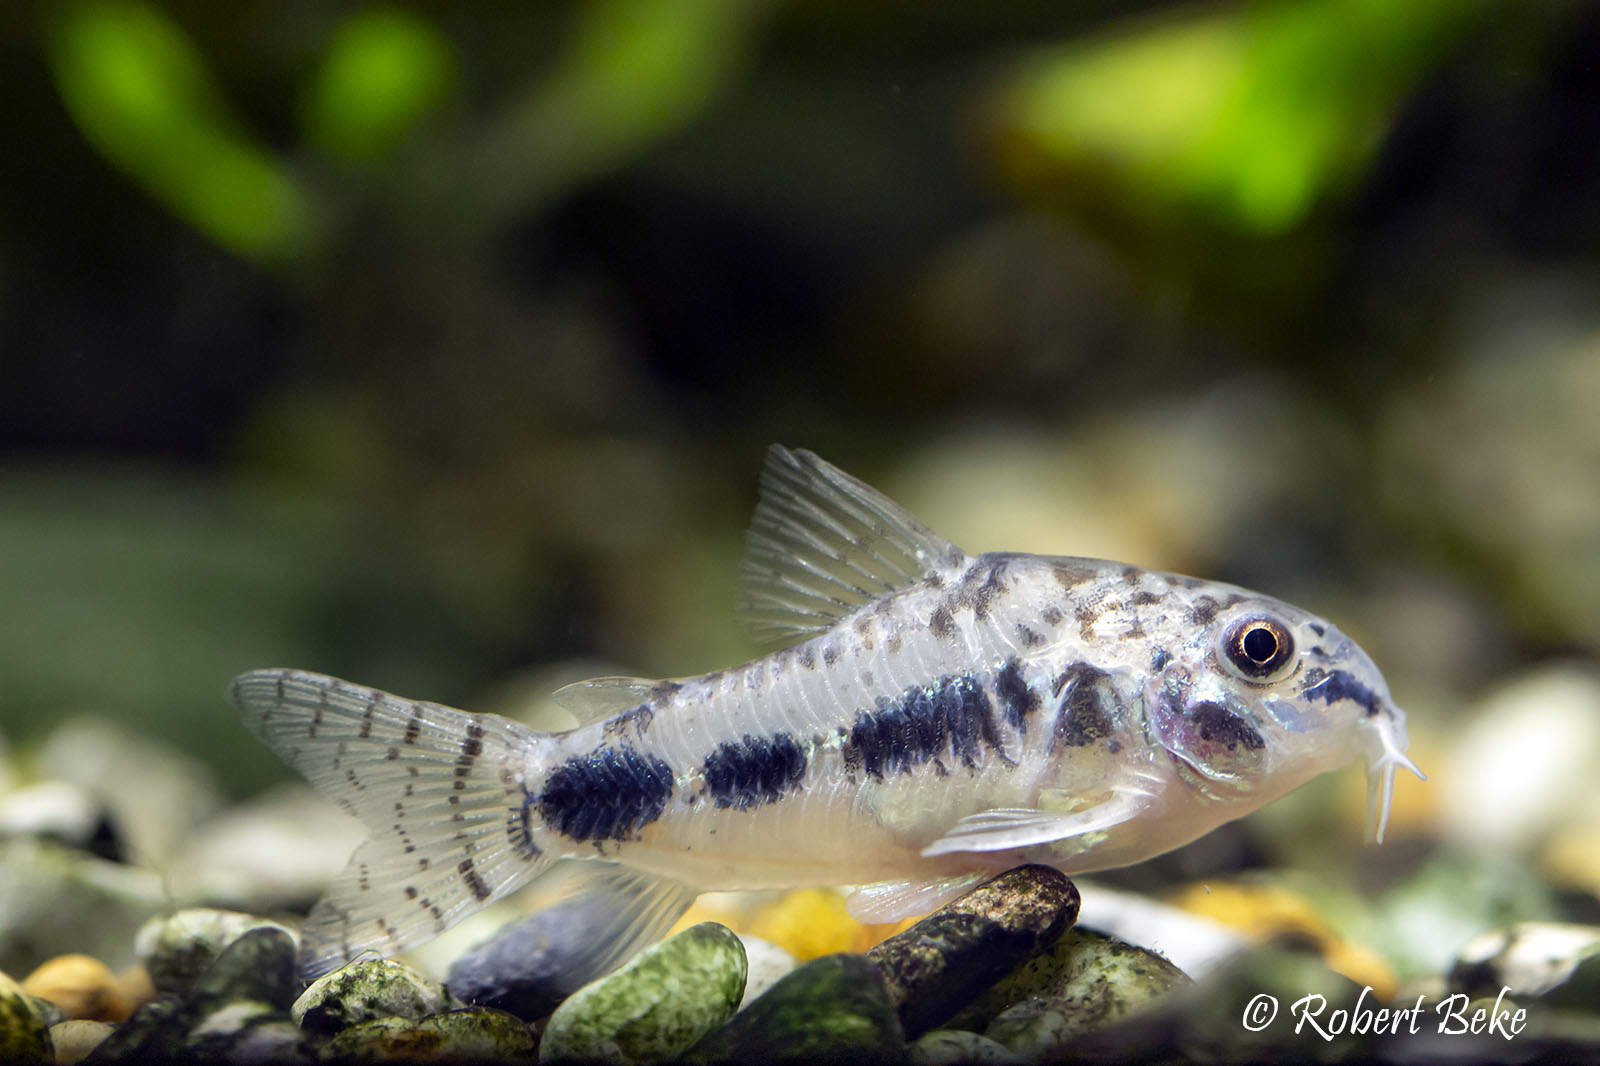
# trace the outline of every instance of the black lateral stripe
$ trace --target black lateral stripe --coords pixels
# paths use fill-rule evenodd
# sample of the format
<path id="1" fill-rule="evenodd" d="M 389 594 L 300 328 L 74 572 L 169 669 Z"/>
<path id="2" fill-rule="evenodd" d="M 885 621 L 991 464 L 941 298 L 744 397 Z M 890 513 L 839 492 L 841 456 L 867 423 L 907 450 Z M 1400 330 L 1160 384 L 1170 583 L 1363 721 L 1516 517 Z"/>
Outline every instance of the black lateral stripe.
<path id="1" fill-rule="evenodd" d="M 755 737 L 746 733 L 741 741 L 721 743 L 704 761 L 702 775 L 708 791 L 719 807 L 746 810 L 780 800 L 786 794 L 801 787 L 807 768 L 806 756 L 800 745 L 788 733 L 779 733 L 769 737 Z"/>
<path id="2" fill-rule="evenodd" d="M 858 767 L 879 780 L 887 773 L 906 773 L 947 753 L 969 768 L 976 768 L 986 746 L 1009 764 L 994 716 L 993 704 L 983 686 L 967 673 L 945 677 L 929 686 L 910 689 L 897 700 L 880 699 L 873 710 L 859 712 L 842 749 L 846 768 Z"/>
<path id="3" fill-rule="evenodd" d="M 662 815 L 675 787 L 671 770 L 661 759 L 625 746 L 600 747 L 585 755 L 572 757 L 549 773 L 538 799 L 539 813 L 545 823 L 573 840 L 629 840 Z"/>

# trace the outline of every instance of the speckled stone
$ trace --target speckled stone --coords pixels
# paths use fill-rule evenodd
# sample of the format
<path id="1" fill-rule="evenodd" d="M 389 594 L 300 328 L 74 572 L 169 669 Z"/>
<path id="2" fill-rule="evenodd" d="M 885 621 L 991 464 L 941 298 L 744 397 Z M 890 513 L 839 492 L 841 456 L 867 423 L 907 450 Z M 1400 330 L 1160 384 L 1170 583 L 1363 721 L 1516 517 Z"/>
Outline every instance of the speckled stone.
<path id="1" fill-rule="evenodd" d="M 1075 1020 L 1070 1024 L 1073 1032 L 1082 1032 L 1131 1012 L 1191 983 L 1184 973 L 1161 956 L 1104 934 L 1073 928 L 1053 946 L 1023 964 L 953 1018 L 952 1026 L 984 1031 L 1003 1012 L 1032 999 L 1061 1002 Z"/>
<path id="2" fill-rule="evenodd" d="M 113 1033 L 113 1027 L 105 1022 L 89 1020 L 66 1020 L 51 1026 L 49 1031 L 54 1048 L 54 1061 L 60 1066 L 72 1066 L 82 1061 Z"/>
<path id="3" fill-rule="evenodd" d="M 302 987 L 297 973 L 294 940 L 279 927 L 254 928 L 234 940 L 194 982 L 187 999 L 199 1011 L 216 1004 L 241 1001 L 258 1001 L 286 1014 L 300 993 Z"/>
<path id="4" fill-rule="evenodd" d="M 997 1066 L 1009 1066 L 1025 1061 L 1006 1047 L 985 1036 L 968 1031 L 940 1029 L 926 1033 L 910 1046 L 910 1060 L 913 1066 L 953 1066 L 957 1064 L 993 1064 Z"/>
<path id="5" fill-rule="evenodd" d="M 377 1019 L 350 1026 L 333 1037 L 323 1048 L 323 1060 L 349 1064 L 366 1063 L 464 1062 L 479 1063 L 513 1062 L 526 1063 L 533 1060 L 536 1042 L 530 1026 L 510 1014 L 487 1008 L 473 1007 L 436 1014 L 420 1020 L 397 1018 Z"/>
<path id="6" fill-rule="evenodd" d="M 184 1044 L 186 1054 L 202 1062 L 224 1062 L 241 1066 L 308 1066 L 317 1060 L 316 1052 L 309 1040 L 283 1011 L 265 1003 L 250 1001 L 238 1001 L 224 1004 L 201 1014 L 190 1029 Z"/>
<path id="7" fill-rule="evenodd" d="M 317 979 L 296 1000 L 290 1010 L 292 1018 L 307 1031 L 328 1035 L 354 1024 L 381 1018 L 402 1018 L 415 1020 L 459 1006 L 438 982 L 431 981 L 404 964 L 380 959 L 358 962 Z"/>
<path id="8" fill-rule="evenodd" d="M 913 1039 L 943 1022 L 1031 956 L 1055 943 L 1076 919 L 1080 900 L 1072 881 L 1055 869 L 1038 865 L 1017 867 L 986 882 L 906 930 L 871 949 L 866 956 L 881 968 L 891 1002 L 897 1007 L 905 1033 Z"/>
<path id="9" fill-rule="evenodd" d="M 83 1019 L 107 1022 L 124 1020 L 131 1012 L 133 1005 L 121 981 L 102 961 L 86 955 L 76 954 L 56 957 L 42 964 L 24 979 L 22 986 L 25 991 L 57 1005 L 64 1014 L 64 1019 Z"/>
<path id="10" fill-rule="evenodd" d="M 0 974 L 0 1063 L 19 1064 L 47 1061 L 52 1056 L 52 1046 L 47 1026 L 18 984 L 4 974 Z"/>
<path id="11" fill-rule="evenodd" d="M 813 960 L 788 974 L 721 1028 L 711 1032 L 684 1055 L 689 1061 L 757 1063 L 835 1061 L 857 1063 L 904 1062 L 907 1053 L 900 1020 L 889 998 L 880 969 L 860 954 L 835 954 Z"/>
<path id="12" fill-rule="evenodd" d="M 288 935 L 288 930 L 277 923 L 243 913 L 202 908 L 180 910 L 171 916 L 150 919 L 139 930 L 135 938 L 135 951 L 158 991 L 185 993 L 193 981 L 215 961 L 230 944 L 252 929 L 267 928 L 279 930 Z"/>
<path id="13" fill-rule="evenodd" d="M 748 968 L 744 950 L 737 936 L 719 923 L 707 922 L 692 927 L 640 953 L 619 970 L 581 988 L 558 1007 L 546 1025 L 540 1049 L 540 1060 L 583 1059 L 617 1062 L 654 1062 L 672 1059 L 735 1013 L 743 993 Z"/>

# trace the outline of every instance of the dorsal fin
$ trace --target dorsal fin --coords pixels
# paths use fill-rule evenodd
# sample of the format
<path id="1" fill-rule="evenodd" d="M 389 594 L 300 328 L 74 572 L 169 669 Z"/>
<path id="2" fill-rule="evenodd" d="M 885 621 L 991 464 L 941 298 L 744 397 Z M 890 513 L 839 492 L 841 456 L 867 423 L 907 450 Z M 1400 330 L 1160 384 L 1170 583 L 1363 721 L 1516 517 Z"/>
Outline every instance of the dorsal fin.
<path id="1" fill-rule="evenodd" d="M 648 700 L 661 681 L 617 675 L 597 677 L 572 683 L 557 689 L 551 697 L 557 704 L 575 716 L 581 727 L 637 707 Z"/>
<path id="2" fill-rule="evenodd" d="M 740 608 L 756 639 L 772 645 L 790 644 L 826 629 L 864 605 L 912 585 L 934 569 L 961 566 L 963 553 L 893 501 L 808 451 L 771 446 L 759 485 L 759 495 L 740 572 Z"/>

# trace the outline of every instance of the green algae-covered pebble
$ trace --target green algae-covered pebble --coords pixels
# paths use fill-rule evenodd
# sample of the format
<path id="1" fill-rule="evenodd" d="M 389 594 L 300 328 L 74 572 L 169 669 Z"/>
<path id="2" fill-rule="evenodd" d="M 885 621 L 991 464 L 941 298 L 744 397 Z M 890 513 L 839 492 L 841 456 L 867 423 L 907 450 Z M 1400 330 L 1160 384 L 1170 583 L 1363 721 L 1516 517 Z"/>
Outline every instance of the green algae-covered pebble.
<path id="1" fill-rule="evenodd" d="M 812 960 L 776 982 L 764 995 L 746 1006 L 729 1023 L 707 1035 L 684 1055 L 689 1061 L 753 1063 L 835 1061 L 859 1063 L 904 1061 L 906 1053 L 902 1028 L 878 967 L 860 954 L 835 954 Z"/>
<path id="2" fill-rule="evenodd" d="M 0 973 L 0 1063 L 17 1064 L 52 1061 L 52 1046 L 47 1026 L 18 984 L 6 975 Z"/>
<path id="3" fill-rule="evenodd" d="M 354 1024 L 380 1018 L 419 1019 L 457 1006 L 439 983 L 431 981 L 404 964 L 382 959 L 358 962 L 322 977 L 311 984 L 292 1005 L 290 1012 L 295 1021 L 309 1031 L 329 1035 Z"/>
<path id="4" fill-rule="evenodd" d="M 226 1002 L 253 1000 L 263 1002 L 286 1014 L 302 990 L 296 964 L 294 941 L 286 931 L 275 927 L 251 929 L 228 945 L 209 967 L 193 981 L 187 999 L 198 1010 Z"/>
<path id="5" fill-rule="evenodd" d="M 210 967 L 229 945 L 252 929 L 264 927 L 289 931 L 279 924 L 244 913 L 206 908 L 192 908 L 179 911 L 167 917 L 152 918 L 141 926 L 135 937 L 135 952 L 158 991 L 186 993 L 194 979 Z"/>
<path id="6" fill-rule="evenodd" d="M 547 1024 L 540 1048 L 540 1059 L 584 1059 L 623 1062 L 652 1062 L 675 1058 L 702 1036 L 731 1017 L 740 1003 L 747 974 L 747 958 L 738 937 L 723 925 L 709 922 L 696 925 L 640 953 L 621 969 L 578 990 L 557 1008 Z"/>
<path id="7" fill-rule="evenodd" d="M 332 1038 L 323 1049 L 323 1059 L 341 1063 L 438 1062 L 527 1062 L 532 1060 L 536 1042 L 530 1027 L 515 1016 L 490 1008 L 473 1007 L 436 1014 L 423 1019 L 385 1018 L 361 1022 L 345 1029 Z"/>
<path id="8" fill-rule="evenodd" d="M 1050 950 L 1043 952 L 1016 969 L 952 1021 L 950 1027 L 983 1030 L 1002 1012 L 1033 998 L 1064 1003 L 1074 1032 L 1086 1031 L 1126 1015 L 1193 983 L 1186 974 L 1157 954 L 1097 932 L 1075 928 L 1066 933 Z"/>
<path id="9" fill-rule="evenodd" d="M 910 1058 L 912 1066 L 952 1066 L 956 1064 L 993 1064 L 997 1066 L 1008 1066 L 1026 1061 L 1006 1047 L 980 1034 L 957 1030 L 934 1030 L 924 1035 L 911 1045 Z"/>

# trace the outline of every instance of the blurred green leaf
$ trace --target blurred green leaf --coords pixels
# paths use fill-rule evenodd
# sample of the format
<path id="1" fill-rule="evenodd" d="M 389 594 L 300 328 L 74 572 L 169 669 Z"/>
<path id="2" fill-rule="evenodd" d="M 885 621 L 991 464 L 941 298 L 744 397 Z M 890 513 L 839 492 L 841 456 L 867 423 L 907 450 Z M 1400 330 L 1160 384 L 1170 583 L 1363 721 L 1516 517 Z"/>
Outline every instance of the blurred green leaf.
<path id="1" fill-rule="evenodd" d="M 66 8 L 54 24 L 49 58 L 57 88 L 79 129 L 95 148 L 184 219 L 236 254 L 257 260 L 279 260 L 302 247 L 309 233 L 310 209 L 306 196 L 275 158 L 251 140 L 229 116 L 201 55 L 179 27 L 156 7 L 131 1 L 77 4 Z"/>
<path id="2" fill-rule="evenodd" d="M 373 159 L 387 152 L 450 91 L 456 77 L 457 59 L 449 41 L 439 31 L 414 14 L 395 8 L 381 7 L 362 11 L 347 18 L 334 34 L 323 62 L 305 96 L 304 121 L 310 139 L 330 154 L 351 160 Z"/>
<path id="3" fill-rule="evenodd" d="M 1018 78 L 1007 101 L 1007 122 L 1023 143 L 1051 166 L 1073 172 L 1108 170 L 1144 209 L 1196 206 L 1225 223 L 1260 233 L 1280 232 L 1299 224 L 1323 197 L 1346 186 L 1362 172 L 1404 96 L 1480 3 L 1476 0 L 1414 0 L 1400 5 L 1385 0 L 1296 0 L 1150 23 L 1088 44 L 1074 44 L 1039 57 Z"/>
<path id="4" fill-rule="evenodd" d="M 699 113 L 733 77 L 748 54 L 755 22 L 768 6 L 767 0 L 600 0 L 584 7 L 564 56 L 552 72 L 515 105 L 492 136 L 484 173 L 492 183 L 490 202 L 501 213 L 511 213 L 536 204 L 580 181 L 614 166 L 646 144 L 675 129 Z"/>

